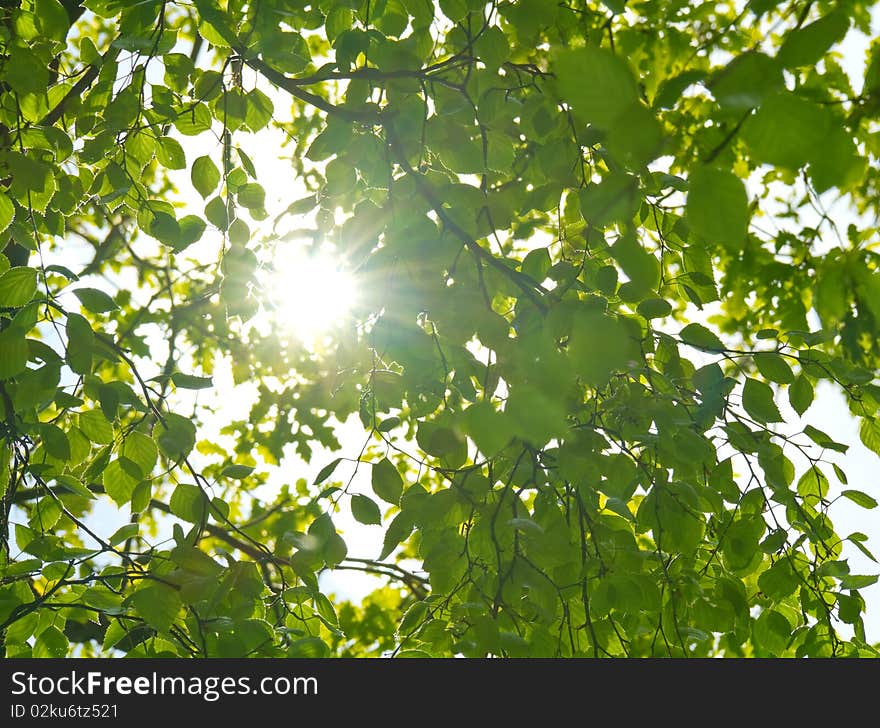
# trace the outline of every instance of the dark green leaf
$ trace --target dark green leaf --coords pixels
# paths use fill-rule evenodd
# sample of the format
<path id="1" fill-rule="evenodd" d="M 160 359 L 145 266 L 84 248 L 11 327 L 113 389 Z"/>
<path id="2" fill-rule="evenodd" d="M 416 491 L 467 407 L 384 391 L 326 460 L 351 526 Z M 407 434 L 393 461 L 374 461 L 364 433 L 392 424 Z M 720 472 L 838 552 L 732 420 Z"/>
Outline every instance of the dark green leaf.
<path id="1" fill-rule="evenodd" d="M 372 499 L 367 496 L 359 494 L 354 494 L 351 499 L 351 509 L 353 517 L 360 523 L 368 525 L 381 524 L 381 513 L 379 507 Z"/>
<path id="2" fill-rule="evenodd" d="M 394 464 L 386 458 L 384 458 L 372 466 L 372 473 L 371 480 L 373 491 L 383 500 L 394 505 L 398 505 L 403 488 L 403 480 Z"/>
<path id="3" fill-rule="evenodd" d="M 742 400 L 744 407 L 750 416 L 760 423 L 781 422 L 782 418 L 774 400 L 773 391 L 768 385 L 752 378 L 746 378 L 743 388 Z"/>

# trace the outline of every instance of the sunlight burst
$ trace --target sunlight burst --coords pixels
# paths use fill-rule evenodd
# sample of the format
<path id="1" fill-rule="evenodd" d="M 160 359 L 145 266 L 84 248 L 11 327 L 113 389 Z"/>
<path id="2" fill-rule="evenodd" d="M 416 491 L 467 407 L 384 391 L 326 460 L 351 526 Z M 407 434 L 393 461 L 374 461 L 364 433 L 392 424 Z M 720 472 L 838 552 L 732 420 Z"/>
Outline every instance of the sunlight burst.
<path id="1" fill-rule="evenodd" d="M 325 251 L 307 251 L 292 245 L 279 245 L 274 252 L 271 275 L 268 287 L 268 301 L 274 309 L 278 325 L 287 329 L 305 343 L 310 343 L 327 334 L 345 320 L 356 300 L 355 278 L 340 267 L 330 254 Z"/>

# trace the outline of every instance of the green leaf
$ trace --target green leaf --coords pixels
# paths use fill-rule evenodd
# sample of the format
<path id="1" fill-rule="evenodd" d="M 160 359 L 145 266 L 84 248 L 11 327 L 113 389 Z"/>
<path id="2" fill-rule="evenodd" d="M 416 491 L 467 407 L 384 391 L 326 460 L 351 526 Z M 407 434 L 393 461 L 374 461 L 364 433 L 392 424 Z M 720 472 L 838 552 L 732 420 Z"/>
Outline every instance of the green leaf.
<path id="1" fill-rule="evenodd" d="M 708 85 L 713 95 L 721 107 L 735 113 L 740 113 L 756 107 L 771 93 L 783 90 L 784 86 L 783 74 L 778 62 L 761 53 L 752 51 L 737 56 L 723 69 L 714 75 Z"/>
<path id="2" fill-rule="evenodd" d="M 96 498 L 95 494 L 85 486 L 75 477 L 67 475 L 60 475 L 56 477 L 58 483 L 70 492 L 78 496 L 91 500 L 97 499 Z"/>
<path id="3" fill-rule="evenodd" d="M 782 558 L 761 574 L 758 579 L 758 585 L 768 598 L 778 601 L 783 599 L 793 593 L 797 588 L 800 582 L 788 558 Z"/>
<path id="4" fill-rule="evenodd" d="M 603 128 L 609 128 L 622 113 L 638 101 L 639 97 L 636 79 L 626 61 L 612 52 L 594 43 L 583 48 L 560 52 L 552 66 L 562 100 L 569 104 L 587 121 Z"/>
<path id="5" fill-rule="evenodd" d="M 663 298 L 650 298 L 642 301 L 638 304 L 637 311 L 640 315 L 647 319 L 663 318 L 671 314 L 672 310 L 671 304 Z"/>
<path id="6" fill-rule="evenodd" d="M 723 351 L 725 347 L 721 341 L 715 334 L 701 324 L 693 323 L 684 327 L 680 332 L 680 337 L 684 343 L 697 348 L 712 351 Z"/>
<path id="7" fill-rule="evenodd" d="M 753 626 L 753 636 L 756 643 L 759 647 L 771 654 L 778 655 L 784 651 L 792 638 L 792 628 L 788 621 L 780 612 L 773 610 L 764 610 L 758 617 Z"/>
<path id="8" fill-rule="evenodd" d="M 236 195 L 236 199 L 241 205 L 250 210 L 262 210 L 265 206 L 265 192 L 262 186 L 257 183 L 246 183 L 237 188 Z"/>
<path id="9" fill-rule="evenodd" d="M 634 235 L 623 235 L 611 247 L 611 253 L 629 279 L 638 297 L 643 297 L 658 287 L 660 279 L 660 266 L 656 257 L 645 249 L 639 242 Z"/>
<path id="10" fill-rule="evenodd" d="M 118 308 L 118 306 L 111 296 L 102 290 L 91 288 L 80 288 L 72 291 L 86 309 L 94 313 L 104 313 Z"/>
<path id="11" fill-rule="evenodd" d="M 810 466 L 797 482 L 797 490 L 798 494 L 804 497 L 811 497 L 819 499 L 823 498 L 828 494 L 829 482 L 823 472 L 817 466 Z"/>
<path id="12" fill-rule="evenodd" d="M 327 538 L 322 551 L 324 560 L 327 566 L 331 568 L 335 567 L 345 559 L 347 555 L 347 547 L 344 540 L 338 534 L 334 532 Z"/>
<path id="13" fill-rule="evenodd" d="M 779 51 L 777 58 L 786 68 L 813 66 L 821 60 L 831 46 L 843 39 L 849 28 L 849 19 L 843 10 L 834 10 L 822 18 L 798 29 L 788 33 Z"/>
<path id="14" fill-rule="evenodd" d="M 804 433 L 812 440 L 821 447 L 844 453 L 848 450 L 848 446 L 837 442 L 824 432 L 809 424 L 804 427 Z"/>
<path id="15" fill-rule="evenodd" d="M 467 433 L 482 453 L 487 456 L 494 455 L 509 443 L 514 434 L 509 419 L 497 411 L 491 403 L 484 401 L 472 404 L 464 413 L 465 423 Z"/>
<path id="16" fill-rule="evenodd" d="M 861 423 L 859 433 L 861 442 L 868 448 L 878 455 L 880 455 L 880 424 L 875 418 L 867 417 L 863 417 Z"/>
<path id="17" fill-rule="evenodd" d="M 601 228 L 613 223 L 623 223 L 631 221 L 639 205 L 638 182 L 634 176 L 622 174 L 611 174 L 604 178 L 597 184 L 590 184 L 579 192 L 582 213 L 584 217 L 591 225 Z"/>
<path id="18" fill-rule="evenodd" d="M 135 592 L 131 599 L 131 604 L 136 611 L 137 615 L 141 617 L 151 626 L 159 632 L 168 632 L 183 604 L 177 590 L 162 584 L 147 581 L 147 585 Z"/>
<path id="19" fill-rule="evenodd" d="M 790 366 L 784 358 L 775 352 L 759 352 L 754 355 L 754 360 L 758 370 L 764 378 L 770 381 L 781 384 L 790 384 L 794 382 L 794 375 Z"/>
<path id="20" fill-rule="evenodd" d="M 316 476 L 313 482 L 314 486 L 323 482 L 332 475 L 339 463 L 341 462 L 342 458 L 336 458 L 321 469 Z"/>
<path id="21" fill-rule="evenodd" d="M 191 170 L 191 180 L 193 185 L 196 190 L 203 198 L 207 198 L 217 187 L 220 181 L 221 177 L 220 171 L 211 159 L 207 156 L 200 156 L 193 163 Z"/>
<path id="22" fill-rule="evenodd" d="M 0 191 L 0 234 L 7 229 L 13 220 L 15 215 L 15 208 L 10 198 L 4 193 Z"/>
<path id="23" fill-rule="evenodd" d="M 847 498 L 865 509 L 872 509 L 878 506 L 878 501 L 871 496 L 861 491 L 850 489 L 841 491 L 841 495 Z"/>
<path id="24" fill-rule="evenodd" d="M 227 230 L 230 222 L 227 210 L 227 206 L 225 201 L 218 196 L 211 199 L 205 207 L 205 215 L 208 221 L 216 227 L 223 231 Z"/>
<path id="25" fill-rule="evenodd" d="M 791 92 L 785 91 L 770 96 L 759 108 L 755 115 L 745 123 L 742 134 L 755 161 L 793 169 L 797 169 L 821 154 L 821 143 L 829 131 L 832 123 L 830 114 L 826 109 Z"/>
<path id="26" fill-rule="evenodd" d="M 404 614 L 397 629 L 397 633 L 403 636 L 407 636 L 419 626 L 428 612 L 429 605 L 426 601 L 422 600 L 413 603 Z"/>
<path id="27" fill-rule="evenodd" d="M 102 472 L 102 481 L 106 492 L 119 507 L 123 506 L 131 500 L 139 479 L 136 475 L 129 471 L 120 459 L 112 460 Z"/>
<path id="28" fill-rule="evenodd" d="M 31 300 L 36 292 L 37 286 L 37 271 L 31 267 L 22 266 L 8 269 L 0 278 L 0 307 L 18 307 L 23 306 Z"/>
<path id="29" fill-rule="evenodd" d="M 746 378 L 743 388 L 742 400 L 744 408 L 752 418 L 761 423 L 781 422 L 782 418 L 774 400 L 773 391 L 769 385 L 753 378 Z"/>
<path id="30" fill-rule="evenodd" d="M 199 240 L 200 240 L 206 228 L 206 222 L 201 218 L 195 215 L 186 215 L 178 221 L 179 233 L 178 239 L 173 246 L 174 252 L 180 252 Z"/>
<path id="31" fill-rule="evenodd" d="M 204 522 L 209 504 L 207 498 L 200 488 L 191 484 L 178 484 L 175 489 L 169 501 L 169 506 L 173 515 L 185 521 L 196 524 Z"/>
<path id="32" fill-rule="evenodd" d="M 63 658 L 67 656 L 69 645 L 67 637 L 56 626 L 50 626 L 40 632 L 33 646 L 33 657 L 38 658 Z"/>
<path id="33" fill-rule="evenodd" d="M 71 25 L 68 13 L 62 3 L 57 0 L 34 0 L 34 15 L 37 20 L 39 28 L 44 36 L 60 41 L 64 40 Z"/>
<path id="34" fill-rule="evenodd" d="M 381 513 L 378 505 L 372 499 L 367 496 L 359 494 L 354 494 L 351 499 L 351 511 L 354 518 L 359 522 L 366 525 L 376 525 L 381 523 Z"/>
<path id="35" fill-rule="evenodd" d="M 23 334 L 15 329 L 7 329 L 0 332 L 0 380 L 7 380 L 23 372 L 26 368 L 29 355 L 28 343 Z"/>
<path id="36" fill-rule="evenodd" d="M 687 202 L 687 220 L 692 230 L 701 238 L 711 243 L 719 243 L 726 246 L 739 249 L 745 242 L 749 220 L 748 199 L 743 181 L 730 172 L 709 167 L 700 167 L 690 174 Z"/>
<path id="37" fill-rule="evenodd" d="M 236 479 L 243 479 L 249 476 L 254 471 L 254 467 L 238 464 L 226 466 L 221 473 L 221 477 L 226 477 Z"/>
<path id="38" fill-rule="evenodd" d="M 178 460 L 189 454 L 195 444 L 196 430 L 195 425 L 189 419 L 173 413 L 169 413 L 164 416 L 164 421 L 156 424 L 153 434 L 161 452 L 171 460 Z"/>
<path id="39" fill-rule="evenodd" d="M 383 500 L 394 505 L 399 503 L 403 488 L 403 480 L 397 469 L 391 461 L 384 457 L 382 460 L 372 466 L 371 484 L 374 492 Z"/>
<path id="40" fill-rule="evenodd" d="M 141 477 L 147 477 L 152 471 L 158 459 L 158 451 L 155 442 L 145 434 L 135 431 L 130 431 L 126 436 L 122 448 L 122 454 L 129 462 L 133 463 L 140 469 Z"/>
<path id="41" fill-rule="evenodd" d="M 92 347 L 94 340 L 94 333 L 86 319 L 79 314 L 67 313 L 66 331 L 68 340 L 67 345 L 66 359 L 71 369 L 77 374 L 89 374 L 91 370 L 92 358 Z"/>
<path id="42" fill-rule="evenodd" d="M 89 440 L 97 444 L 111 444 L 113 441 L 113 430 L 110 423 L 101 411 L 97 410 L 90 410 L 79 414 L 79 427 Z"/>
<path id="43" fill-rule="evenodd" d="M 108 542 L 111 546 L 116 546 L 125 541 L 137 537 L 139 532 L 139 527 L 137 523 L 129 523 L 119 528 L 109 537 Z"/>
<path id="44" fill-rule="evenodd" d="M 412 531 L 414 525 L 410 516 L 406 512 L 401 512 L 390 523 L 386 531 L 381 552 L 379 556 L 379 560 L 383 560 L 388 557 L 401 542 L 408 538 Z"/>
<path id="45" fill-rule="evenodd" d="M 171 137 L 163 137 L 158 140 L 158 145 L 156 149 L 157 158 L 162 165 L 169 169 L 186 169 L 186 163 L 185 152 L 178 141 Z"/>
<path id="46" fill-rule="evenodd" d="M 183 372 L 174 372 L 171 376 L 171 381 L 178 387 L 184 389 L 198 390 L 203 389 L 208 389 L 213 387 L 213 382 L 211 377 L 202 377 L 181 373 Z"/>
<path id="47" fill-rule="evenodd" d="M 806 412 L 813 400 L 814 396 L 813 386 L 805 375 L 801 374 L 791 385 L 788 391 L 789 401 L 793 409 L 801 416 Z"/>
<path id="48" fill-rule="evenodd" d="M 39 432 L 46 450 L 50 455 L 61 460 L 69 460 L 71 453 L 70 444 L 64 431 L 55 425 L 46 423 L 40 425 Z"/>

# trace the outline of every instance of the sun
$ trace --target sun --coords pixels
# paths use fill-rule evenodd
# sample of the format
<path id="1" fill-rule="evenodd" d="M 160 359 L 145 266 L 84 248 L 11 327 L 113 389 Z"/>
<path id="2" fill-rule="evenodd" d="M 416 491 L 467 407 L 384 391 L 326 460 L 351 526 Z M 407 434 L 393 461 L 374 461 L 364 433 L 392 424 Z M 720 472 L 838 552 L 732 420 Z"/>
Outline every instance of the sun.
<path id="1" fill-rule="evenodd" d="M 267 304 L 273 311 L 277 325 L 289 331 L 304 343 L 310 344 L 327 335 L 347 319 L 356 301 L 356 283 L 353 275 L 341 267 L 337 259 L 325 249 L 305 249 L 299 245 L 281 243 L 275 248 L 269 268 L 269 277 L 267 283 Z"/>

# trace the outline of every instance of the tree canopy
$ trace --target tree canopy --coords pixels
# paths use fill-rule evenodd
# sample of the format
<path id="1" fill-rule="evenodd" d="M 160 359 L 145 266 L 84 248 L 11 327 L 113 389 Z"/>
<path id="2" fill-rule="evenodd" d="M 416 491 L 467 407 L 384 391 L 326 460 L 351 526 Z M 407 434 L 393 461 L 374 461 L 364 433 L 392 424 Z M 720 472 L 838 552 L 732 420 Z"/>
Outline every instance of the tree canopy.
<path id="1" fill-rule="evenodd" d="M 510 0 L 190 0 L 18 0 L 0 8 L 0 448 L 0 630 L 6 655 L 255 656 L 879 656 L 865 635 L 863 590 L 878 577 L 851 572 L 847 554 L 871 555 L 864 533 L 837 532 L 831 519 L 841 497 L 869 510 L 877 500 L 847 480 L 846 444 L 807 421 L 818 385 L 838 391 L 859 423 L 862 443 L 880 455 L 880 268 L 876 221 L 880 212 L 880 43 L 857 60 L 858 78 L 843 69 L 839 44 L 848 33 L 869 33 L 873 4 L 856 0 L 752 0 L 745 2 Z M 296 336 L 271 293 L 273 275 L 305 291 L 280 262 L 289 251 L 334 262 L 354 292 L 352 305 L 317 337 Z M 364 571 L 382 579 L 363 601 L 329 593 L 322 574 Z M 317 281 L 294 315 L 316 316 L 344 292 Z M 381 553 L 358 553 L 355 523 L 381 535 Z"/>

